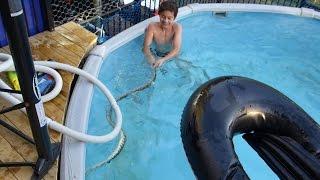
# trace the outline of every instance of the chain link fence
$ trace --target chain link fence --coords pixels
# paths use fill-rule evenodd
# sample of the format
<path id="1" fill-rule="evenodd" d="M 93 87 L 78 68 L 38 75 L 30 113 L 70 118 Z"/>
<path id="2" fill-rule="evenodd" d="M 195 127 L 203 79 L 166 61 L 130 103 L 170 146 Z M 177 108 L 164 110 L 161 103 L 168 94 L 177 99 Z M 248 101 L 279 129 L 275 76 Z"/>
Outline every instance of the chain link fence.
<path id="1" fill-rule="evenodd" d="M 100 16 L 100 17 L 114 10 L 118 9 L 121 4 L 121 1 L 117 0 L 53 0 L 51 4 L 53 14 L 54 24 L 56 26 L 58 26 L 67 22 L 72 21 L 82 24 L 81 23 L 88 21 L 97 17 Z"/>
<path id="2" fill-rule="evenodd" d="M 73 21 L 83 26 L 87 29 L 99 36 L 103 34 L 106 39 L 113 36 L 139 22 L 154 15 L 155 9 L 159 2 L 155 0 L 144 0 L 146 1 L 138 0 L 123 0 L 57 0 L 53 0 L 51 4 L 54 22 L 54 26 L 58 26 L 70 21 Z"/>
<path id="3" fill-rule="evenodd" d="M 52 4 L 53 17 L 55 26 L 58 26 L 67 22 L 72 21 L 77 22 L 98 36 L 98 42 L 102 42 L 128 28 L 152 16 L 156 15 L 159 4 L 159 0 L 52 0 Z M 295 7 L 308 7 L 319 11 L 319 6 L 315 6 L 314 3 L 307 0 L 176 0 L 178 7 L 186 6 L 187 4 L 196 3 L 243 3 L 260 4 L 275 5 Z M 102 37 L 99 41 L 99 37 Z"/>

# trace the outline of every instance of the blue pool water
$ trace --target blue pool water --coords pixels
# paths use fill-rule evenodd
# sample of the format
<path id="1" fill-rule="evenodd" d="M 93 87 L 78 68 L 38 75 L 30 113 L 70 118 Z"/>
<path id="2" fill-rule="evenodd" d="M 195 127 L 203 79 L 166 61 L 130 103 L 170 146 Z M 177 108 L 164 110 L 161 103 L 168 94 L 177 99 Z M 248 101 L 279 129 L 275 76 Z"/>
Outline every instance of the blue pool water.
<path id="1" fill-rule="evenodd" d="M 261 81 L 279 90 L 297 103 L 319 123 L 320 117 L 320 53 L 319 49 L 320 39 L 320 21 L 316 20 L 286 15 L 262 13 L 230 13 L 225 17 L 218 17 L 209 13 L 200 13 L 184 19 L 180 21 L 183 27 L 183 44 L 180 56 L 164 65 L 157 73 L 157 78 L 151 87 L 131 95 L 119 102 L 123 115 L 123 129 L 127 137 L 127 141 L 123 150 L 119 156 L 111 162 L 93 170 L 87 171 L 86 179 L 195 179 L 184 152 L 180 136 L 180 122 L 182 111 L 189 97 L 196 88 L 209 79 L 227 75 L 236 75 L 248 77 Z M 102 67 L 99 77 L 110 89 L 117 98 L 128 91 L 149 81 L 152 75 L 152 70 L 144 59 L 141 50 L 143 39 L 142 35 L 113 52 L 108 56 Z M 253 179 L 277 179 L 277 177 L 241 137 L 237 135 L 234 139 L 236 151 L 248 175 Z M 103 134 L 111 129 L 106 120 L 106 112 L 109 106 L 101 92 L 95 89 L 91 110 L 88 132 L 92 134 Z M 100 162 L 106 159 L 116 145 L 117 141 L 105 144 L 87 144 L 86 169 L 90 169 Z"/>

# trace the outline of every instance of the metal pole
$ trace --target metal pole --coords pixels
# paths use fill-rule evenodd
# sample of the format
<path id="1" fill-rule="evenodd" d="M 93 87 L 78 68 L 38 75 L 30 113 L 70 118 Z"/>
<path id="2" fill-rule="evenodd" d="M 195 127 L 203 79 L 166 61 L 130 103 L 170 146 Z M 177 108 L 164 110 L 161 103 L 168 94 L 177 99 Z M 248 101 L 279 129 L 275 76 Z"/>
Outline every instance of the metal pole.
<path id="1" fill-rule="evenodd" d="M 54 29 L 54 21 L 52 9 L 51 4 L 52 1 L 50 0 L 41 0 L 42 9 L 44 10 L 46 22 L 47 23 L 47 27 L 49 31 L 53 31 Z"/>
<path id="2" fill-rule="evenodd" d="M 48 172 L 60 151 L 60 144 L 52 146 L 49 135 L 42 101 L 40 100 L 41 96 L 38 87 L 37 75 L 35 71 L 28 39 L 26 24 L 21 3 L 21 0 L 2 0 L 0 8 L 1 15 L 3 19 L 5 29 L 8 37 L 10 50 L 13 58 L 15 67 L 20 85 L 23 98 L 29 120 L 38 155 L 38 159 L 34 171 L 34 177 L 42 177 Z"/>

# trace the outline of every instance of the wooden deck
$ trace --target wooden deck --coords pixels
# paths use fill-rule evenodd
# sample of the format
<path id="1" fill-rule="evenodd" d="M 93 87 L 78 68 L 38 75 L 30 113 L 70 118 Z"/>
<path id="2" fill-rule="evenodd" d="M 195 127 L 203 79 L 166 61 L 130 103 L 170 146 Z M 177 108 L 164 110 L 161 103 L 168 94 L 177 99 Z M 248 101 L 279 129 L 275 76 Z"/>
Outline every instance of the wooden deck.
<path id="1" fill-rule="evenodd" d="M 70 22 L 55 28 L 55 31 L 51 32 L 46 31 L 29 38 L 33 58 L 37 60 L 43 60 L 52 59 L 56 61 L 72 65 L 78 67 L 82 60 L 95 45 L 96 41 L 96 36 L 73 22 Z M 0 161 L 3 162 L 29 161 L 34 162 L 37 160 L 37 152 L 34 146 L 9 131 L 0 125 L 0 141 L 1 145 L 0 150 Z M 46 115 L 56 121 L 63 124 L 69 96 L 71 84 L 75 75 L 63 71 L 59 71 L 63 79 L 63 87 L 61 93 L 54 99 L 44 104 Z M 32 137 L 31 131 L 29 125 L 26 115 L 20 111 L 14 111 L 0 116 L 1 119 L 20 130 L 24 133 Z M 16 167 L 14 168 L 0 168 L 0 179 L 28 179 L 32 176 L 33 170 L 31 167 Z M 58 163 L 56 162 L 44 179 L 58 179 Z M 61 142 L 61 135 L 54 131 L 50 130 L 51 142 Z M 10 106 L 10 104 L 0 97 L 1 108 Z M 9 47 L 0 48 L 0 52 L 10 53 Z"/>

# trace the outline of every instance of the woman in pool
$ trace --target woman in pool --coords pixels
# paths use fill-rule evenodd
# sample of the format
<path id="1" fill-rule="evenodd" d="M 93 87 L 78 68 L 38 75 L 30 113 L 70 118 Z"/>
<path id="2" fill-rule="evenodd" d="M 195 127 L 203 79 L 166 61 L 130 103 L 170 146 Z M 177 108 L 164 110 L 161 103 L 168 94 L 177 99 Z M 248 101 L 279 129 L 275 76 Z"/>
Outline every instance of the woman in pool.
<path id="1" fill-rule="evenodd" d="M 180 50 L 182 29 L 181 25 L 175 22 L 174 21 L 178 13 L 178 9 L 174 1 L 165 1 L 160 5 L 158 13 L 160 18 L 160 22 L 153 23 L 149 24 L 146 30 L 144 42 L 143 51 L 149 63 L 155 68 L 159 67 L 166 61 L 178 55 Z M 154 40 L 156 47 L 154 51 L 151 47 L 151 45 Z"/>

